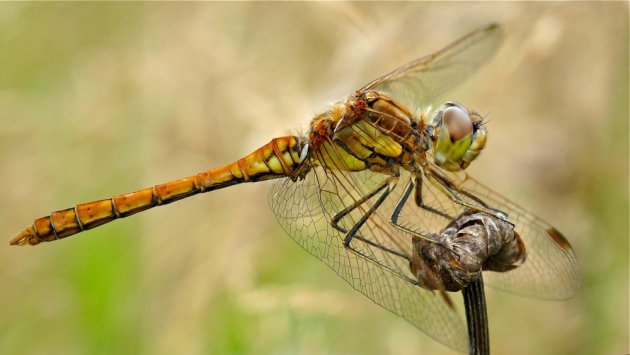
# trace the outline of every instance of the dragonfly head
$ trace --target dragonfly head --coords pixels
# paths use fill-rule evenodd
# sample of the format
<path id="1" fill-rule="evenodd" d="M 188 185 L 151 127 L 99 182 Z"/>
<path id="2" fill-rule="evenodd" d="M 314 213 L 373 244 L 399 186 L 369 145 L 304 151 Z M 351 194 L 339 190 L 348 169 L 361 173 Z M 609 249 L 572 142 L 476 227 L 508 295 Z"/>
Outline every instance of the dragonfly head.
<path id="1" fill-rule="evenodd" d="M 435 115 L 429 130 L 433 149 L 434 163 L 439 166 L 450 171 L 456 171 L 466 169 L 473 160 L 478 156 L 485 146 L 487 138 L 487 129 L 483 123 L 483 119 L 478 113 L 469 111 L 461 104 L 449 102 L 443 105 Z"/>

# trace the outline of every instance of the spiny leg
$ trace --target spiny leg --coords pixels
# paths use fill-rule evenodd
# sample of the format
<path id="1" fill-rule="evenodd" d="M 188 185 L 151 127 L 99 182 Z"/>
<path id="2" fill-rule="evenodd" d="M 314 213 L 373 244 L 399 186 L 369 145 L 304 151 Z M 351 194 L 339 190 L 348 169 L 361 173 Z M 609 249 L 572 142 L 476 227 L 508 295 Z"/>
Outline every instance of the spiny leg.
<path id="1" fill-rule="evenodd" d="M 355 239 L 394 255 L 409 260 L 409 255 L 397 250 L 392 249 L 363 237 L 358 234 L 359 229 L 363 226 L 369 217 L 379 208 L 391 191 L 395 188 L 399 176 L 390 176 L 372 191 L 355 201 L 349 206 L 334 215 L 331 221 L 331 225 L 339 231 L 345 234 L 344 243 L 345 247 L 359 255 L 389 269 L 388 267 L 368 256 L 360 252 L 351 246 L 351 241 Z M 361 217 L 353 226 L 349 231 L 345 228 L 339 225 L 340 220 L 356 209 L 381 191 L 382 193 L 377 200 Z"/>
<path id="2" fill-rule="evenodd" d="M 395 207 L 390 218 L 390 223 L 396 228 L 414 236 L 433 242 L 439 242 L 437 239 L 433 238 L 429 235 L 424 235 L 398 223 L 398 219 L 402 210 L 413 190 L 416 189 L 416 202 L 420 208 L 424 209 L 430 212 L 451 220 L 454 218 L 443 212 L 424 204 L 422 200 L 421 192 L 417 192 L 421 189 L 421 178 L 417 178 L 418 184 L 415 183 L 414 180 L 410 179 L 399 201 Z"/>
<path id="3" fill-rule="evenodd" d="M 391 192 L 397 183 L 392 178 L 388 178 L 387 185 L 382 193 L 372 206 L 371 205 L 368 209 L 346 235 L 344 239 L 344 245 L 348 248 L 353 237 L 357 235 L 358 231 L 380 206 Z"/>
<path id="4" fill-rule="evenodd" d="M 413 238 L 421 238 L 430 242 L 440 243 L 440 241 L 436 235 L 425 235 L 410 229 L 402 225 L 398 224 L 398 219 L 401 212 L 413 190 L 415 189 L 415 201 L 417 206 L 431 213 L 436 214 L 449 220 L 454 220 L 455 218 L 442 211 L 425 204 L 422 198 L 422 177 L 419 173 L 414 179 L 410 179 L 399 201 L 395 207 L 390 218 L 390 223 L 396 228 L 410 234 Z M 437 290 L 445 302 L 450 308 L 454 309 L 454 303 L 444 289 L 444 286 L 439 279 L 440 285 Z M 416 281 L 411 282 L 419 286 L 420 286 L 420 283 Z"/>
<path id="5" fill-rule="evenodd" d="M 343 218 L 368 200 L 370 199 L 382 190 L 387 187 L 390 182 L 389 178 L 383 182 L 372 191 L 355 201 L 349 206 L 336 213 L 333 217 L 331 221 L 331 225 L 336 229 L 344 233 L 349 232 L 344 228 L 339 225 L 339 221 Z"/>
<path id="6" fill-rule="evenodd" d="M 390 176 L 372 191 L 355 201 L 349 206 L 345 208 L 333 216 L 331 223 L 334 228 L 346 234 L 344 241 L 344 245 L 348 247 L 352 239 L 357 236 L 357 232 L 361 227 L 383 202 L 396 185 L 399 176 Z M 356 209 L 381 191 L 383 191 L 375 203 L 371 206 L 369 208 L 353 226 L 349 231 L 341 226 L 339 224 L 340 220 Z"/>
<path id="7" fill-rule="evenodd" d="M 362 252 L 355 249 L 350 246 L 346 248 L 358 256 L 369 261 L 394 274 L 404 280 L 416 286 L 420 286 L 419 282 L 407 276 L 387 265 L 379 261 L 372 257 L 367 255 Z M 403 257 L 406 261 L 410 260 L 409 256 L 402 254 L 379 245 L 375 245 L 377 247 L 381 249 L 392 253 L 397 256 Z M 357 236 L 355 236 L 355 239 L 365 241 L 364 239 Z M 375 244 L 370 243 L 369 244 L 373 245 Z"/>
<path id="8" fill-rule="evenodd" d="M 464 207 L 493 216 L 512 224 L 511 222 L 507 220 L 507 214 L 499 210 L 490 207 L 484 202 L 478 198 L 464 191 L 460 191 L 455 185 L 446 178 L 430 167 L 426 167 L 424 170 L 425 175 L 431 184 L 443 193 L 454 202 Z M 464 200 L 460 197 L 460 193 L 463 195 L 468 197 L 479 203 L 479 205 L 474 205 Z"/>
<path id="9" fill-rule="evenodd" d="M 423 187 L 422 175 L 418 174 L 415 178 L 416 187 L 415 192 L 415 201 L 417 206 L 432 213 L 436 214 L 449 220 L 455 219 L 455 216 L 451 216 L 445 212 L 439 210 L 424 203 L 424 200 L 422 196 L 422 185 Z"/>

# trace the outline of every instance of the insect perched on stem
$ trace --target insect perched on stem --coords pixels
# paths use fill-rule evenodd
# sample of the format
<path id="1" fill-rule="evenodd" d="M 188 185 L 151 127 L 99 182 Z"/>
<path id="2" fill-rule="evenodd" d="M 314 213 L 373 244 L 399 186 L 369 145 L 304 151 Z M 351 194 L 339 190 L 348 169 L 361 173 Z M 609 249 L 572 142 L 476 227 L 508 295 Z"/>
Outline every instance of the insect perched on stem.
<path id="1" fill-rule="evenodd" d="M 484 278 L 489 285 L 516 293 L 546 299 L 565 299 L 575 294 L 579 281 L 579 269 L 571 246 L 558 230 L 475 180 L 464 172 L 485 147 L 488 132 L 481 115 L 456 102 L 446 102 L 434 111 L 430 109 L 431 101 L 468 77 L 493 56 L 501 41 L 501 28 L 494 24 L 469 34 L 433 54 L 413 61 L 369 83 L 312 120 L 307 135 L 275 138 L 252 153 L 230 164 L 175 181 L 102 200 L 80 204 L 38 219 L 10 241 L 14 245 L 31 245 L 58 240 L 130 215 L 193 195 L 243 183 L 276 179 L 270 198 L 271 207 L 281 225 L 298 244 L 325 263 L 356 289 L 380 305 L 405 319 L 439 341 L 455 349 L 465 351 L 467 347 L 466 331 L 446 292 L 460 290 L 484 272 Z"/>

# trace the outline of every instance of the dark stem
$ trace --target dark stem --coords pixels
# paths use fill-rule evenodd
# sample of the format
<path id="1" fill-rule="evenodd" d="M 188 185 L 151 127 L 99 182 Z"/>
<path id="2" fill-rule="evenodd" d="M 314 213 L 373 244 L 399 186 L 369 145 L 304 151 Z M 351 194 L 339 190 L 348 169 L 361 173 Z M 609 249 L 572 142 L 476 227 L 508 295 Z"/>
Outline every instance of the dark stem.
<path id="1" fill-rule="evenodd" d="M 485 299 L 483 279 L 480 274 L 478 279 L 470 284 L 462 290 L 465 305 L 469 342 L 469 354 L 474 355 L 489 355 L 490 351 L 487 312 Z"/>

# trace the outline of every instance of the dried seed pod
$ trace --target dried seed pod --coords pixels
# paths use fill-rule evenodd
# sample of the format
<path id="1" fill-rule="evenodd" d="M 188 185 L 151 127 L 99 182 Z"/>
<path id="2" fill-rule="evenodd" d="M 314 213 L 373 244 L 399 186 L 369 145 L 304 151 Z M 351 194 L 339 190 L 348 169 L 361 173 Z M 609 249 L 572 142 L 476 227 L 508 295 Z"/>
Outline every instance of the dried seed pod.
<path id="1" fill-rule="evenodd" d="M 466 211 L 448 225 L 440 234 L 433 234 L 429 237 L 440 242 L 432 242 L 417 237 L 412 238 L 413 250 L 410 266 L 412 272 L 422 287 L 431 290 L 442 289 L 448 291 L 458 291 L 480 277 L 482 271 L 492 271 L 503 272 L 511 270 L 522 264 L 526 258 L 526 249 L 519 235 L 514 230 L 511 224 L 499 218 L 478 212 Z"/>

